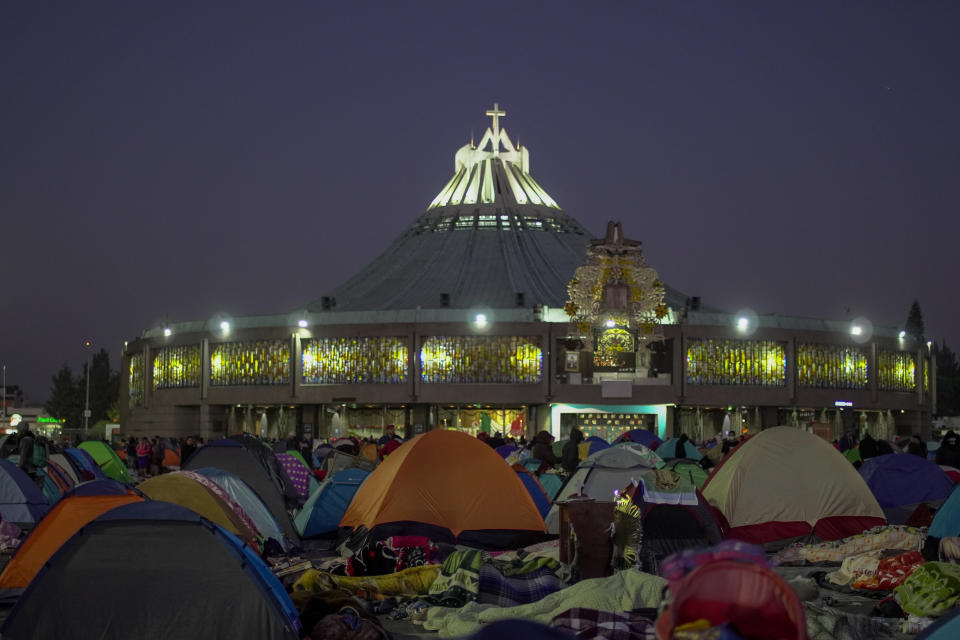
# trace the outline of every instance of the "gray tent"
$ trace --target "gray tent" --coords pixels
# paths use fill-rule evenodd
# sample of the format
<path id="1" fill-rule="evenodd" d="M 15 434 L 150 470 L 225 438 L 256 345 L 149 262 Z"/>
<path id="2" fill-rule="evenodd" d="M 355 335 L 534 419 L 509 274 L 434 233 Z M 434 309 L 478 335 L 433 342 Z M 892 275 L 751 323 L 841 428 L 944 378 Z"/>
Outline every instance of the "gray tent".
<path id="1" fill-rule="evenodd" d="M 296 546 L 300 545 L 300 540 L 286 506 L 285 497 L 275 475 L 275 470 L 265 468 L 257 452 L 252 452 L 243 444 L 231 439 L 210 442 L 194 452 L 182 468 L 191 471 L 207 467 L 212 467 L 231 472 L 245 482 L 258 496 L 270 511 L 289 541 Z"/>
<path id="2" fill-rule="evenodd" d="M 263 561 L 238 539 L 188 509 L 156 500 L 124 505 L 108 511 L 78 531 L 45 564 L 13 608 L 0 631 L 3 639 L 18 640 L 45 638 L 151 640 L 173 640 L 182 638 L 272 640 L 298 640 L 300 623 L 291 601 Z"/>

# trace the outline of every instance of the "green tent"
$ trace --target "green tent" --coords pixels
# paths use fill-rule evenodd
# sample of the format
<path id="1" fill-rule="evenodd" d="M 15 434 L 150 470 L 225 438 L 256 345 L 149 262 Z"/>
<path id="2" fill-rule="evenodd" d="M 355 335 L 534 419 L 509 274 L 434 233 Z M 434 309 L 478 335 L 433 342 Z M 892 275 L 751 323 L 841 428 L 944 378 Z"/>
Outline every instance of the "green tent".
<path id="1" fill-rule="evenodd" d="M 701 489 L 709 474 L 698 464 L 687 461 L 681 461 L 679 460 L 675 463 L 667 465 L 684 479 L 695 485 L 697 489 Z"/>
<path id="2" fill-rule="evenodd" d="M 88 452 L 101 469 L 106 476 L 115 480 L 128 483 L 133 481 L 126 466 L 113 449 L 103 441 L 84 441 L 78 447 Z"/>

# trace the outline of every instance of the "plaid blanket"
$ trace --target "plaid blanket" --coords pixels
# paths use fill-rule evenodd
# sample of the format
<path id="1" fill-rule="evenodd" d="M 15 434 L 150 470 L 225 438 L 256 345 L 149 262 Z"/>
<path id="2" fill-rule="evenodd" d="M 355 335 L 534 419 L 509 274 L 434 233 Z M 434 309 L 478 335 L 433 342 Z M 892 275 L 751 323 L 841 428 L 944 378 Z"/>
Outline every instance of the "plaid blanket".
<path id="1" fill-rule="evenodd" d="M 494 563 L 484 563 L 479 568 L 479 580 L 477 602 L 505 607 L 515 606 L 535 602 L 567 586 L 554 572 L 549 566 L 543 566 L 530 572 L 509 576 L 503 574 Z"/>
<path id="2" fill-rule="evenodd" d="M 626 640 L 653 640 L 655 633 L 654 623 L 650 620 L 637 614 L 605 611 L 583 608 L 571 608 L 554 617 L 550 623 L 552 627 L 568 631 L 578 638 L 583 639 Z"/>

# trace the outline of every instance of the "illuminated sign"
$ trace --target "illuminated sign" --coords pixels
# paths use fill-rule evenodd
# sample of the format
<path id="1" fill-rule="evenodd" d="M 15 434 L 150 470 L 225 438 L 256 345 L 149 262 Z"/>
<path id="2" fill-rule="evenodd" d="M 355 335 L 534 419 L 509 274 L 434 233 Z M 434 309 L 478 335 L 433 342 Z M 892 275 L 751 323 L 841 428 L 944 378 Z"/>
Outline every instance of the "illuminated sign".
<path id="1" fill-rule="evenodd" d="M 61 422 L 57 418 L 44 416 L 40 416 L 35 420 L 39 423 L 58 424 Z"/>
<path id="2" fill-rule="evenodd" d="M 854 402 L 850 401 L 846 401 L 838 400 L 834 403 L 836 407 L 853 407 Z"/>
<path id="3" fill-rule="evenodd" d="M 9 423 L 11 427 L 17 427 L 23 419 L 21 415 L 17 413 L 11 415 Z"/>

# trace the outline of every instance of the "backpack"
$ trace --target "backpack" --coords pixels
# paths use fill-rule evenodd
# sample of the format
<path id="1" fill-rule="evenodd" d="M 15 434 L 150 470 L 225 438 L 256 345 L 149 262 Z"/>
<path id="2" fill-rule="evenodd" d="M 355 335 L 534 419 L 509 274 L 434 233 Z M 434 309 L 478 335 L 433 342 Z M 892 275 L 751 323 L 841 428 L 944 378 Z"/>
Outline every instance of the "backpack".
<path id="1" fill-rule="evenodd" d="M 36 468 L 43 468 L 47 466 L 48 453 L 47 448 L 47 443 L 46 439 L 40 436 L 35 436 L 31 459 L 32 465 Z"/>

